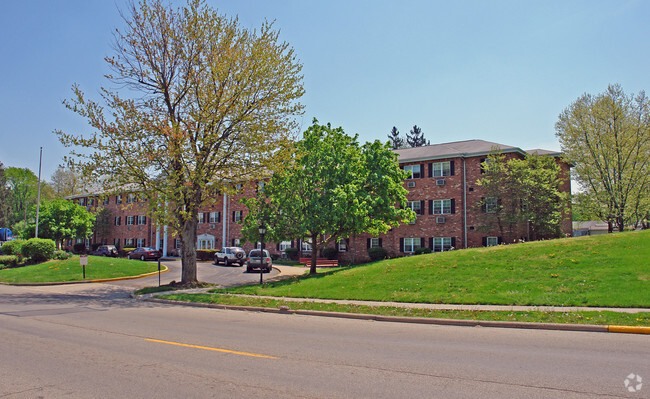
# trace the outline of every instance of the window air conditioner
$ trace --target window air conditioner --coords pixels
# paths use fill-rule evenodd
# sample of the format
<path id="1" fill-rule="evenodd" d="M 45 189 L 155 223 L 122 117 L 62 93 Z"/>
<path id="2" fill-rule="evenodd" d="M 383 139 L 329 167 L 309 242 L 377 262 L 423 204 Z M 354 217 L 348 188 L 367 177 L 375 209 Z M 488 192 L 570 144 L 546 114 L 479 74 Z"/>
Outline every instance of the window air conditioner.
<path id="1" fill-rule="evenodd" d="M 444 223 L 446 222 L 446 218 L 444 217 L 437 217 L 436 220 L 437 223 Z"/>
<path id="2" fill-rule="evenodd" d="M 415 181 L 411 181 L 407 182 L 407 188 L 412 188 L 416 187 L 416 182 Z"/>
<path id="3" fill-rule="evenodd" d="M 445 179 L 437 179 L 436 181 L 436 185 L 441 186 L 445 185 Z"/>
<path id="4" fill-rule="evenodd" d="M 211 229 L 215 229 L 216 227 L 216 225 L 214 224 L 210 224 L 209 228 Z"/>

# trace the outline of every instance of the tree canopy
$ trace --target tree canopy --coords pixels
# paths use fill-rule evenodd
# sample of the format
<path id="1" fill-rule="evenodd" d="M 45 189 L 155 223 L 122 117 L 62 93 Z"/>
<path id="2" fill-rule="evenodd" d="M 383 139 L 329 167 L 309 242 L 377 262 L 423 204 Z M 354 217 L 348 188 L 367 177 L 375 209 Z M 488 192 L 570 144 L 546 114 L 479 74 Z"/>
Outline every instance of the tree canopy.
<path id="1" fill-rule="evenodd" d="M 567 211 L 568 201 L 567 195 L 560 191 L 561 179 L 559 166 L 553 157 L 529 154 L 523 159 L 515 158 L 507 160 L 505 155 L 498 152 L 491 153 L 482 165 L 485 173 L 477 183 L 482 189 L 485 196 L 480 202 L 482 228 L 486 230 L 497 228 L 505 242 L 511 242 L 515 239 L 522 237 L 533 240 L 558 237 L 561 233 L 561 223 L 563 215 Z"/>
<path id="2" fill-rule="evenodd" d="M 562 112 L 555 127 L 563 151 L 567 160 L 574 165 L 575 175 L 578 181 L 594 199 L 592 208 L 598 213 L 603 220 L 608 222 L 611 230 L 614 224 L 621 232 L 628 223 L 637 223 L 650 218 L 650 103 L 643 90 L 635 95 L 626 95 L 620 85 L 610 85 L 606 92 L 596 95 L 584 94 Z"/>
<path id="3" fill-rule="evenodd" d="M 267 21 L 257 30 L 244 29 L 237 19 L 221 15 L 199 0 L 189 0 L 187 5 L 178 9 L 166 8 L 160 0 L 130 6 L 125 18 L 126 28 L 115 32 L 114 56 L 105 58 L 114 72 L 107 77 L 122 90 L 101 89 L 102 104 L 88 99 L 77 85 L 73 87 L 74 99 L 65 102 L 66 106 L 88 120 L 95 132 L 86 135 L 57 132 L 63 144 L 74 148 L 69 159 L 71 165 L 83 175 L 102 182 L 107 191 L 120 192 L 127 188 L 145 197 L 156 222 L 168 225 L 180 235 L 182 259 L 182 283 L 196 282 L 196 232 L 198 209 L 216 200 L 216 192 L 233 192 L 235 182 L 253 180 L 270 174 L 273 170 L 287 162 L 288 151 L 297 131 L 296 117 L 304 107 L 297 101 L 303 94 L 301 65 L 289 44 L 279 41 L 279 33 Z"/>
<path id="4" fill-rule="evenodd" d="M 243 231 L 247 239 L 255 242 L 259 236 L 257 229 L 260 223 L 266 225 L 268 238 L 275 241 L 298 239 L 307 239 L 312 247 L 312 259 L 310 273 L 316 273 L 316 260 L 318 251 L 330 244 L 355 234 L 368 233 L 377 235 L 410 220 L 415 216 L 412 210 L 404 208 L 407 190 L 402 186 L 406 173 L 399 168 L 396 155 L 389 144 L 377 141 L 360 145 L 355 137 L 348 136 L 342 128 L 332 128 L 330 124 L 322 125 L 315 121 L 306 131 L 302 140 L 297 143 L 294 161 L 285 169 L 274 174 L 257 197 L 246 200 L 250 212 L 245 219 Z"/>
<path id="5" fill-rule="evenodd" d="M 58 248 L 65 239 L 88 238 L 92 233 L 95 220 L 95 216 L 83 207 L 65 199 L 55 199 L 42 205 L 39 217 L 39 238 L 48 238 L 56 241 Z M 35 224 L 30 223 L 22 235 L 25 236 L 34 236 Z"/>

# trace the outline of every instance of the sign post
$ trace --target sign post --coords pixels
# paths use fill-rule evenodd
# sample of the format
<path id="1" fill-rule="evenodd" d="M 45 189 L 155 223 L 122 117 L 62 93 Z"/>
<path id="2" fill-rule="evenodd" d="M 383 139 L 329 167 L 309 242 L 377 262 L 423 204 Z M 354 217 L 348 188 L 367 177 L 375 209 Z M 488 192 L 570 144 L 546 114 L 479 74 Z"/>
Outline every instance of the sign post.
<path id="1" fill-rule="evenodd" d="M 88 265 L 88 255 L 80 255 L 80 265 L 82 266 L 83 270 L 83 278 L 85 281 L 85 266 Z"/>

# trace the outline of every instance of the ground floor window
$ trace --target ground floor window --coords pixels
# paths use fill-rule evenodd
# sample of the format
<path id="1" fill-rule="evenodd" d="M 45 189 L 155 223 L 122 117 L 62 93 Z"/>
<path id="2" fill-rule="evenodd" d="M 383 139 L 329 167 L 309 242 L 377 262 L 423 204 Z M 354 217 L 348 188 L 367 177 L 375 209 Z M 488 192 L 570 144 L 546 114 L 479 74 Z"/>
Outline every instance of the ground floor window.
<path id="1" fill-rule="evenodd" d="M 146 240 L 143 238 L 141 239 L 137 239 L 136 242 L 136 247 L 145 247 Z"/>
<path id="2" fill-rule="evenodd" d="M 279 245 L 279 249 L 280 251 L 284 251 L 292 246 L 292 245 L 291 241 L 281 241 Z"/>
<path id="3" fill-rule="evenodd" d="M 181 247 L 181 240 L 177 238 L 177 239 L 174 240 L 174 248 L 176 249 L 180 249 Z"/>
<path id="4" fill-rule="evenodd" d="M 346 252 L 348 249 L 347 240 L 343 239 L 342 239 L 337 243 L 338 251 L 341 252 Z"/>
<path id="5" fill-rule="evenodd" d="M 498 237 L 487 237 L 486 240 L 486 246 L 496 246 L 499 244 L 498 241 Z"/>
<path id="6" fill-rule="evenodd" d="M 311 252 L 312 248 L 309 242 L 303 241 L 301 243 L 301 251 L 310 252 Z"/>
<path id="7" fill-rule="evenodd" d="M 449 251 L 452 247 L 452 241 L 451 237 L 433 237 L 432 240 L 432 248 L 433 252 L 438 252 Z"/>
<path id="8" fill-rule="evenodd" d="M 127 247 L 133 247 L 134 243 L 134 242 L 133 238 L 125 238 L 124 241 L 124 246 Z"/>
<path id="9" fill-rule="evenodd" d="M 404 249 L 404 253 L 411 253 L 415 252 L 416 249 L 421 247 L 421 238 L 405 238 L 403 239 L 404 245 L 403 244 Z"/>

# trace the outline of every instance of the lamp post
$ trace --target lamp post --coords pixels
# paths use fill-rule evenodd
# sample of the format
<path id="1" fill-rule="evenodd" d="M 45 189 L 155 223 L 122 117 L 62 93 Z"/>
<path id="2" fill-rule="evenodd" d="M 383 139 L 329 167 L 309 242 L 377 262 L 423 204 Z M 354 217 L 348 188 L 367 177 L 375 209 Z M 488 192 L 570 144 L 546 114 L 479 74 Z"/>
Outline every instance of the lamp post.
<path id="1" fill-rule="evenodd" d="M 264 254 L 264 236 L 266 233 L 266 228 L 263 223 L 261 223 L 258 229 L 258 230 L 260 237 L 260 253 L 259 251 L 260 257 L 260 285 L 263 284 L 263 269 L 264 271 L 263 264 L 263 259 L 265 259 Z"/>

